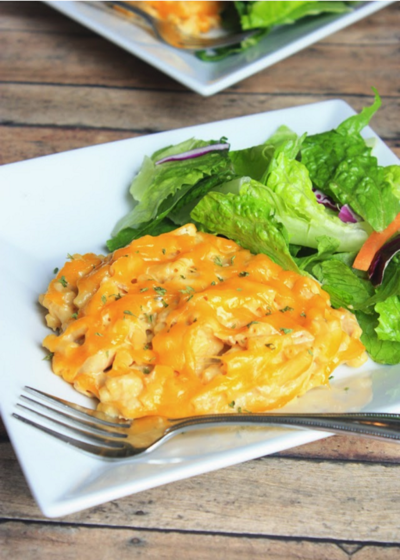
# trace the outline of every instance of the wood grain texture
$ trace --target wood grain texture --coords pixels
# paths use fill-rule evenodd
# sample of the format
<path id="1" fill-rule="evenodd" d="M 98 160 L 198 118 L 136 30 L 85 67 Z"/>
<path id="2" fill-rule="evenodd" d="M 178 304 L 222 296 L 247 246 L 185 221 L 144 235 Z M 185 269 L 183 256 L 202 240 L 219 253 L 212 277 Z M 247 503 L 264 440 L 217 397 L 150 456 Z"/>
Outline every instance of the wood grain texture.
<path id="1" fill-rule="evenodd" d="M 338 540 L 353 542 L 400 544 L 398 521 L 400 517 L 400 466 L 396 465 L 350 462 L 290 459 L 268 457 L 163 486 L 64 517 L 59 522 L 77 525 L 119 527 L 151 530 L 197 532 L 237 536 L 242 535 L 301 539 Z M 40 521 L 44 519 L 31 497 L 10 446 L 1 444 L 0 519 Z"/>
<path id="2" fill-rule="evenodd" d="M 57 126 L 102 128 L 145 133 L 156 132 L 206 123 L 215 120 L 233 118 L 321 101 L 321 96 L 310 94 L 302 94 L 281 96 L 255 93 L 250 95 L 244 95 L 233 92 L 208 98 L 197 98 L 193 104 L 193 92 L 175 92 L 173 96 L 168 92 L 157 92 L 82 86 L 80 87 L 51 85 L 13 84 L 0 84 L 1 109 L 0 124 L 48 126 L 57 122 Z M 374 124 L 375 131 L 384 139 L 398 139 L 399 132 L 397 122 L 392 116 L 397 113 L 398 99 L 386 98 Z M 342 99 L 358 111 L 372 101 L 372 96 L 349 96 L 342 95 Z M 326 94 L 324 100 L 338 97 Z"/>
<path id="3" fill-rule="evenodd" d="M 256 560 L 298 560 L 303 559 L 340 560 L 376 560 L 379 556 L 379 560 L 396 560 L 400 555 L 400 546 L 391 545 L 384 548 L 376 546 L 341 542 L 318 542 L 303 540 L 284 540 L 264 537 L 214 535 L 190 534 L 175 532 L 148 531 L 133 529 L 114 529 L 42 524 L 28 525 L 21 523 L 7 522 L 0 526 L 0 544 L 3 548 L 3 553 L 10 558 L 31 558 L 35 560 L 53 560 L 58 557 L 67 560 L 98 560 L 98 550 L 104 551 L 101 558 L 105 560 L 141 558 L 168 560 L 178 556 L 192 560 L 224 560 L 229 549 L 229 558 L 233 560 L 241 560 L 250 558 Z"/>

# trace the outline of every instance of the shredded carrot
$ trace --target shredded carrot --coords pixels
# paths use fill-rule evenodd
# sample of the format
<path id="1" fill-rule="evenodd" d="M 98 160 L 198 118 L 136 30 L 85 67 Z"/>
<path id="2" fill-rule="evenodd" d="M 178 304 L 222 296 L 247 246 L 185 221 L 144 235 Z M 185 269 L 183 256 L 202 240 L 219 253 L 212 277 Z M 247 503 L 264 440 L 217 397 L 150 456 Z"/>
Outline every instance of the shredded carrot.
<path id="1" fill-rule="evenodd" d="M 400 228 L 400 212 L 392 222 L 391 222 L 387 228 L 380 232 L 374 232 L 370 235 L 361 248 L 353 264 L 353 268 L 364 271 L 368 270 L 376 253 Z"/>

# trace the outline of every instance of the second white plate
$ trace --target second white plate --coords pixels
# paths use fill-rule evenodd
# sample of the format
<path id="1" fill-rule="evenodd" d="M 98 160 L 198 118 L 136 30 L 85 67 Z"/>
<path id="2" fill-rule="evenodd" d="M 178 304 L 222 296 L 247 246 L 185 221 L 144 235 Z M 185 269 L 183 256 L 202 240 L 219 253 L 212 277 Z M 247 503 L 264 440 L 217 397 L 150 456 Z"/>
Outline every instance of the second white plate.
<path id="1" fill-rule="evenodd" d="M 204 96 L 210 96 L 286 58 L 331 34 L 350 25 L 391 4 L 394 0 L 364 2 L 354 8 L 352 12 L 338 15 L 324 15 L 315 19 L 309 18 L 274 30 L 257 45 L 245 52 L 217 62 L 203 62 L 190 52 L 172 48 L 162 43 L 141 28 L 121 18 L 92 7 L 87 2 L 75 1 L 49 1 L 45 3 L 140 58 L 194 91 Z"/>

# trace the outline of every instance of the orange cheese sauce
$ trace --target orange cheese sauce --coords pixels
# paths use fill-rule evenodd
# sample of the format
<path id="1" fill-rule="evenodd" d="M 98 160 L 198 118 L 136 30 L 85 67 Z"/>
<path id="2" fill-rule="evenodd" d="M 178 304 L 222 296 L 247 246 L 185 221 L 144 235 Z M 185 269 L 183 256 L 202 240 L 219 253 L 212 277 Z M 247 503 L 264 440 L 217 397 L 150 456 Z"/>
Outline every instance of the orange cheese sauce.
<path id="1" fill-rule="evenodd" d="M 334 369 L 342 363 L 359 366 L 367 359 L 360 339 L 361 331 L 354 316 L 343 309 L 335 310 L 330 306 L 329 297 L 314 280 L 282 269 L 264 255 L 253 255 L 230 240 L 198 232 L 192 223 L 172 232 L 155 237 L 146 236 L 106 257 L 91 254 L 75 255 L 58 273 L 39 300 L 48 309 L 47 324 L 57 332 L 46 337 L 43 344 L 52 354 L 52 369 L 81 392 L 99 399 L 98 409 L 111 415 L 132 418 L 155 414 L 178 417 L 196 414 L 249 411 L 256 412 L 280 407 L 313 387 L 326 384 Z"/>
<path id="2" fill-rule="evenodd" d="M 221 22 L 219 15 L 223 7 L 223 2 L 219 1 L 175 1 L 165 0 L 163 1 L 151 0 L 145 1 L 135 1 L 126 3 L 136 5 L 162 21 L 168 21 L 178 27 L 187 34 L 196 36 L 202 33 L 206 33 L 212 29 L 218 27 Z"/>

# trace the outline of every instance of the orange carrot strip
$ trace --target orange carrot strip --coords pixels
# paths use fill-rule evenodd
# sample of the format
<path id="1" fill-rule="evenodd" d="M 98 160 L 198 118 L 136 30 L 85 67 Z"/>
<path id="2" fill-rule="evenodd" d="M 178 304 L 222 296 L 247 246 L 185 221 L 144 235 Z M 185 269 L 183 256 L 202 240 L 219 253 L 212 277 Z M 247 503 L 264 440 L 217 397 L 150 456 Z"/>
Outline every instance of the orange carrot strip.
<path id="1" fill-rule="evenodd" d="M 361 248 L 353 264 L 353 268 L 364 271 L 368 270 L 373 259 L 376 253 L 400 228 L 400 212 L 393 221 L 381 232 L 374 232 L 370 235 Z"/>

